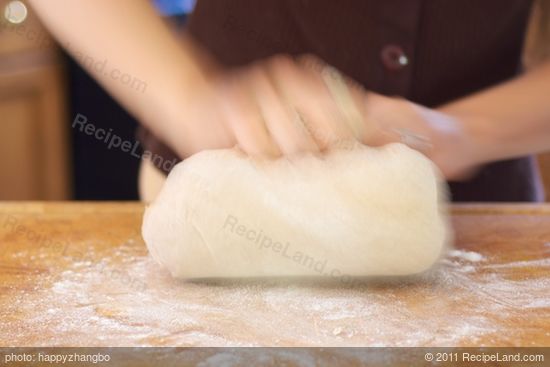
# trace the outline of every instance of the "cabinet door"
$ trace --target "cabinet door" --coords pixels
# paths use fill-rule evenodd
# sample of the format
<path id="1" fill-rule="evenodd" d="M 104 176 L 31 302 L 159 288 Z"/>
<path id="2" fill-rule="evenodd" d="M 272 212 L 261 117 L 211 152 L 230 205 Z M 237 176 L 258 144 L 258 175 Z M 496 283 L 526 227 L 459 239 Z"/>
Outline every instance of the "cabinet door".
<path id="1" fill-rule="evenodd" d="M 546 201 L 550 202 L 550 153 L 546 153 L 538 156 L 538 159 L 541 172 L 545 188 L 546 197 Z"/>
<path id="2" fill-rule="evenodd" d="M 61 73 L 57 65 L 47 65 L 10 72 L 3 71 L 0 75 L 0 199 L 25 200 L 61 200 L 70 198 L 70 190 L 68 168 L 69 159 L 67 143 L 68 126 L 64 126 L 65 117 L 63 108 L 64 104 L 61 86 Z"/>

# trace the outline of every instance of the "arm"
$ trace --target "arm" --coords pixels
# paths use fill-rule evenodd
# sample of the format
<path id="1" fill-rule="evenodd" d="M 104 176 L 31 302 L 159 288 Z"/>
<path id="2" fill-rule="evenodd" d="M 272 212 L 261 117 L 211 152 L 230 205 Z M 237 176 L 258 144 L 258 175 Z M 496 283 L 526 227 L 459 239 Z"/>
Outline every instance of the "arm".
<path id="1" fill-rule="evenodd" d="M 379 145 L 397 141 L 402 141 L 421 151 L 439 167 L 447 179 L 458 180 L 469 178 L 478 166 L 491 162 L 524 156 L 550 150 L 550 63 L 546 63 L 536 69 L 514 79 L 449 103 L 437 109 L 430 109 L 403 99 L 387 97 L 369 93 L 366 100 L 365 119 L 375 126 L 375 132 L 363 139 L 368 145 Z M 403 139 L 411 134 L 424 138 L 429 144 L 413 144 L 419 141 Z"/>
<path id="2" fill-rule="evenodd" d="M 489 89 L 442 106 L 439 111 L 456 117 L 463 123 L 468 135 L 476 142 L 478 163 L 482 163 L 516 157 L 550 150 L 550 63 L 547 63 L 515 79 Z"/>
<path id="3" fill-rule="evenodd" d="M 91 75 L 131 113 L 149 128 L 160 138 L 174 146 L 174 124 L 181 121 L 174 117 L 181 113 L 179 106 L 191 97 L 190 93 L 204 84 L 204 78 L 190 40 L 179 41 L 169 31 L 148 0 L 30 0 L 30 3 L 59 42 L 64 47 L 78 59 L 87 57 L 97 61 L 106 60 L 106 70 L 96 71 L 92 65 L 83 65 Z M 136 90 L 111 77 L 111 73 L 114 69 L 137 78 L 145 83 L 143 90 Z M 187 130 L 192 130 L 192 126 L 178 126 Z"/>

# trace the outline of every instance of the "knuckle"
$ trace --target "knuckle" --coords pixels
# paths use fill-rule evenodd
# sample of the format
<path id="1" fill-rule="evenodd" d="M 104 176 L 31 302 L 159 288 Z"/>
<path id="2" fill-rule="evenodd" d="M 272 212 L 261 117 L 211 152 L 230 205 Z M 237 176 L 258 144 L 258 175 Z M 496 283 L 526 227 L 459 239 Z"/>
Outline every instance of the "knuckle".
<path id="1" fill-rule="evenodd" d="M 287 69 L 291 68 L 295 66 L 295 62 L 293 57 L 287 54 L 281 54 L 270 57 L 269 62 L 268 62 L 272 68 L 281 69 Z"/>
<path id="2" fill-rule="evenodd" d="M 323 68 L 328 65 L 322 60 L 322 59 L 317 56 L 313 54 L 307 53 L 309 54 L 304 54 L 299 57 L 298 59 L 300 64 L 305 67 L 312 70 L 319 72 L 321 72 Z"/>

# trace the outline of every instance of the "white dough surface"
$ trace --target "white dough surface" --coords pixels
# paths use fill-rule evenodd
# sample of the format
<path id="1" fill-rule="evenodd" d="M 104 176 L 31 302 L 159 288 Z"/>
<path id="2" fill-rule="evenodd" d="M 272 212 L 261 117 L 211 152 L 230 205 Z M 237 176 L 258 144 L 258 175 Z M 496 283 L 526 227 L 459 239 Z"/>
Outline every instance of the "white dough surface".
<path id="1" fill-rule="evenodd" d="M 426 271 L 437 261 L 452 238 L 447 212 L 447 188 L 434 164 L 419 152 L 397 143 L 377 148 L 364 146 L 335 150 L 323 156 L 306 155 L 290 159 L 258 160 L 244 155 L 236 149 L 203 151 L 178 164 L 172 171 L 156 200 L 145 211 L 142 230 L 143 237 L 153 258 L 178 278 L 222 278 L 245 277 L 313 276 L 348 280 L 354 277 L 411 275 Z"/>

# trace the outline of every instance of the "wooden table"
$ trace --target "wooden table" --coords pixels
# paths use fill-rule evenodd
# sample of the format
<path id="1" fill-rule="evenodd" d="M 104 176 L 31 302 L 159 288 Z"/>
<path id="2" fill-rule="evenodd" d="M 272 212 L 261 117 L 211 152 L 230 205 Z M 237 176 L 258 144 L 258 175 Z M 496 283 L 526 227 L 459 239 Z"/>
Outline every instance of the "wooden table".
<path id="1" fill-rule="evenodd" d="M 352 287 L 335 284 L 320 284 L 286 281 L 223 283 L 190 283 L 174 280 L 149 257 L 140 235 L 141 218 L 144 208 L 141 203 L 1 203 L 0 208 L 0 346 L 550 346 L 550 205 L 462 205 L 453 207 L 453 221 L 456 232 L 456 251 L 444 259 L 433 272 L 413 279 L 394 281 L 379 281 Z"/>

